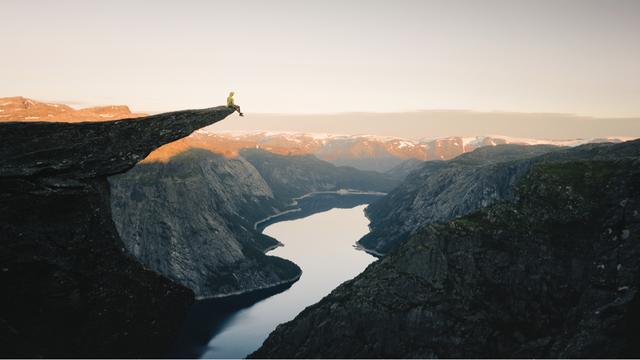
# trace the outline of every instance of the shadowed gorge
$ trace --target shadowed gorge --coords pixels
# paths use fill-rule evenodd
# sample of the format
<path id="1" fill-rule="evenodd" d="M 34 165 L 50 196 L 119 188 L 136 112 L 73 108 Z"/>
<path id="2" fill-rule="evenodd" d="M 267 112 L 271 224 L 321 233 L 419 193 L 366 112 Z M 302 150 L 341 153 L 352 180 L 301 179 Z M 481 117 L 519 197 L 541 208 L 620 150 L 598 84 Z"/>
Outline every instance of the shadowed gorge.
<path id="1" fill-rule="evenodd" d="M 182 322 L 194 296 L 190 290 L 146 269 L 128 255 L 111 219 L 110 194 L 107 176 L 125 172 L 157 147 L 188 135 L 197 129 L 218 122 L 232 113 L 226 106 L 206 109 L 180 111 L 135 119 L 90 123 L 0 122 L 0 232 L 2 236 L 0 247 L 1 270 L 0 275 L 0 346 L 7 357 L 137 357 L 160 356 L 166 353 Z"/>
<path id="2" fill-rule="evenodd" d="M 372 198 L 392 189 L 399 182 L 384 174 L 347 167 L 338 167 L 310 155 L 300 156 L 284 156 L 257 149 L 241 150 L 237 157 L 229 158 L 201 148 L 192 148 L 173 154 L 167 161 L 143 162 L 127 173 L 110 178 L 114 221 L 128 251 L 146 266 L 177 281 L 193 290 L 198 298 L 215 297 L 262 289 L 296 281 L 302 273 L 296 264 L 278 257 L 264 255 L 265 251 L 281 245 L 277 240 L 260 233 L 271 217 L 283 220 L 280 214 L 298 217 L 340 206 L 353 206 L 370 202 Z M 331 196 L 308 196 L 319 192 L 336 193 Z M 306 200 L 324 200 L 315 205 Z M 359 195 L 345 189 L 358 190 Z"/>

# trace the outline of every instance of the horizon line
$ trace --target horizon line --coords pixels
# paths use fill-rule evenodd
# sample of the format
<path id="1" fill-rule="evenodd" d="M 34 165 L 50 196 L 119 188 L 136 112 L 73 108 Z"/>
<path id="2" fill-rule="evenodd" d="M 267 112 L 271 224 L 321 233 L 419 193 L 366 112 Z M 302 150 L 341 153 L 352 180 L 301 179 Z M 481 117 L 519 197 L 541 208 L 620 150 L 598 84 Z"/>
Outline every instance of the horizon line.
<path id="1" fill-rule="evenodd" d="M 636 115 L 615 116 L 611 115 L 597 115 L 583 114 L 576 112 L 541 111 L 531 110 L 523 111 L 494 109 L 488 110 L 465 108 L 419 108 L 415 109 L 382 111 L 356 110 L 358 111 L 338 111 L 316 112 L 273 112 L 269 111 L 263 112 L 249 112 L 245 111 L 245 113 L 261 116 L 329 116 L 352 115 L 360 115 L 364 114 L 371 115 L 408 114 L 424 113 L 429 112 L 436 113 L 440 112 L 445 113 L 449 112 L 464 113 L 497 114 L 543 115 L 548 116 L 561 116 L 581 118 L 600 119 L 640 119 L 640 113 Z M 63 104 L 71 107 L 76 110 L 80 110 L 88 108 L 104 106 L 128 106 L 132 113 L 141 113 L 152 115 L 168 112 L 177 111 L 181 109 L 167 110 L 154 110 L 132 109 L 132 105 L 119 103 L 112 104 L 95 103 L 79 100 L 42 100 L 20 95 L 14 96 L 4 96 L 0 98 L 23 98 L 44 103 Z M 223 104 L 214 106 L 225 106 Z"/>
<path id="2" fill-rule="evenodd" d="M 251 112 L 243 111 L 244 114 L 262 116 L 330 116 L 353 115 L 379 115 L 402 114 L 435 113 L 458 113 L 481 114 L 508 114 L 531 115 L 558 116 L 593 119 L 598 120 L 618 120 L 616 119 L 627 120 L 640 119 L 640 114 L 636 115 L 616 116 L 599 116 L 568 112 L 534 111 L 496 110 L 482 110 L 463 108 L 456 109 L 452 108 L 422 108 L 424 109 L 388 111 L 334 111 L 306 113 L 304 112 Z M 159 114 L 165 112 L 178 111 L 180 110 L 160 111 L 137 110 L 134 112 L 142 112 L 150 115 Z M 108 106 L 106 105 L 95 105 L 98 106 Z M 225 105 L 216 105 L 220 107 Z"/>

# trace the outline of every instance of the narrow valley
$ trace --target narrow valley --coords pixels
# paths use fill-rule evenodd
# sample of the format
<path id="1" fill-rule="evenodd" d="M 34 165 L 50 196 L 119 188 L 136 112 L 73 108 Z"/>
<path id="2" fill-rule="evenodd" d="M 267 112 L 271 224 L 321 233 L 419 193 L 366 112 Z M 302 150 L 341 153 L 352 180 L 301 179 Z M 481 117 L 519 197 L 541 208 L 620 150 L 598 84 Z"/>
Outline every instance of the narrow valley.
<path id="1" fill-rule="evenodd" d="M 363 251 L 359 251 L 353 246 L 356 240 L 368 232 L 368 221 L 364 214 L 365 205 L 359 205 L 353 208 L 341 209 L 336 208 L 299 219 L 273 223 L 264 230 L 265 234 L 278 240 L 285 245 L 267 253 L 295 262 L 302 270 L 301 278 L 294 284 L 266 291 L 255 292 L 236 296 L 199 301 L 193 306 L 176 349 L 172 356 L 179 357 L 222 358 L 243 358 L 260 347 L 262 343 L 278 324 L 290 321 L 305 308 L 318 302 L 340 284 L 356 276 L 364 270 L 375 258 Z"/>

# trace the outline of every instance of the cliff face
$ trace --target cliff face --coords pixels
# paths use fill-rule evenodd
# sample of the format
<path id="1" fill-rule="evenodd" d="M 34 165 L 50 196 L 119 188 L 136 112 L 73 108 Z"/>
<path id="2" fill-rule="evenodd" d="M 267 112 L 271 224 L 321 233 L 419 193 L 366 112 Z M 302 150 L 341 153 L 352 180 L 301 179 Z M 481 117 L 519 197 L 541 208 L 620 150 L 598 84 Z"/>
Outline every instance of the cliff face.
<path id="1" fill-rule="evenodd" d="M 513 202 L 501 202 L 478 212 L 447 223 L 427 226 L 356 278 L 340 286 L 320 302 L 308 308 L 292 321 L 278 327 L 252 357 L 336 357 L 441 358 L 446 357 L 593 358 L 638 357 L 640 353 L 640 301 L 638 297 L 640 272 L 640 141 L 578 150 L 552 154 L 533 164 L 517 184 Z"/>
<path id="2" fill-rule="evenodd" d="M 232 112 L 226 107 L 175 112 L 138 119 L 81 124 L 32 122 L 28 123 L 11 122 L 0 124 L 0 232 L 1 236 L 0 253 L 2 268 L 0 274 L 0 347 L 5 357 L 147 357 L 162 356 L 168 348 L 193 298 L 190 290 L 144 268 L 127 254 L 111 218 L 109 186 L 107 176 L 124 172 L 160 145 L 186 136 L 195 130 L 223 119 Z"/>
<path id="3" fill-rule="evenodd" d="M 228 159 L 204 150 L 194 149 L 178 155 L 166 163 L 141 164 L 128 173 L 111 178 L 112 204 L 115 222 L 128 250 L 146 266 L 168 276 L 193 290 L 198 297 L 215 296 L 271 286 L 281 282 L 293 282 L 300 274 L 300 269 L 290 261 L 262 254 L 266 249 L 278 245 L 277 241 L 254 231 L 252 223 L 271 214 L 277 204 L 269 187 L 252 165 L 242 158 Z"/>
<path id="4" fill-rule="evenodd" d="M 265 250 L 280 243 L 262 234 L 253 225 L 258 221 L 291 208 L 293 198 L 315 191 L 336 190 L 347 188 L 376 191 L 387 191 L 396 184 L 382 174 L 365 172 L 351 168 L 339 168 L 310 156 L 280 156 L 260 150 L 244 150 L 241 156 L 227 158 L 203 149 L 189 149 L 161 161 L 142 163 L 127 173 L 110 178 L 114 220 L 128 250 L 146 266 L 167 276 L 194 290 L 198 297 L 219 296 L 274 286 L 280 283 L 296 281 L 301 271 L 295 264 L 280 258 L 263 255 Z"/>
<path id="5" fill-rule="evenodd" d="M 367 207 L 366 213 L 371 222 L 371 231 L 357 243 L 375 254 L 384 254 L 397 246 L 426 224 L 445 221 L 470 213 L 499 201 L 510 198 L 513 192 L 515 182 L 523 176 L 531 165 L 531 161 L 522 161 L 545 153 L 562 149 L 557 147 L 549 146 L 500 145 L 482 148 L 449 161 L 434 161 L 422 163 L 416 170 L 405 176 L 404 181 L 383 199 Z"/>

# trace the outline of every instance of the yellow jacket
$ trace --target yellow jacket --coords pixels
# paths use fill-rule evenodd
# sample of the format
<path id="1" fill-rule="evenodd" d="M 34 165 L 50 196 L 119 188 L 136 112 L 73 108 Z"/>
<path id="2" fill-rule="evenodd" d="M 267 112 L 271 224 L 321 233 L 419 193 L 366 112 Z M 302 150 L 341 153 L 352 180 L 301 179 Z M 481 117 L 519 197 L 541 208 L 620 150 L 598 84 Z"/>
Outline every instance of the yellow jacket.
<path id="1" fill-rule="evenodd" d="M 234 102 L 233 96 L 234 95 L 230 94 L 227 99 L 227 106 L 230 107 L 234 106 L 235 105 Z"/>

